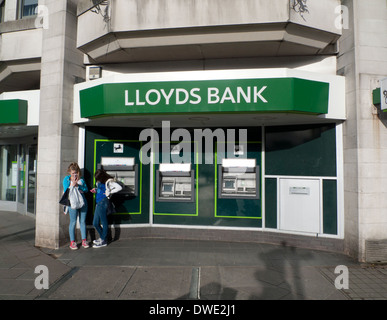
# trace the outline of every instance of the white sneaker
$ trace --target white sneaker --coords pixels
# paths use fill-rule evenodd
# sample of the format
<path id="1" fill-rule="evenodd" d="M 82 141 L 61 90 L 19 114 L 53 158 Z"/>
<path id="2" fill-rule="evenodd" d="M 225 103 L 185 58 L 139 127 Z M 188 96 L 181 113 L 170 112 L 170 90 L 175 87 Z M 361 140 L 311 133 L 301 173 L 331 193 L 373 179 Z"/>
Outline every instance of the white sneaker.
<path id="1" fill-rule="evenodd" d="M 105 241 L 100 240 L 102 241 L 98 243 L 93 245 L 93 248 L 98 248 L 107 246 L 107 242 Z"/>
<path id="2" fill-rule="evenodd" d="M 102 241 L 102 239 L 100 238 L 96 240 L 93 240 L 93 244 L 97 245 L 101 243 Z"/>

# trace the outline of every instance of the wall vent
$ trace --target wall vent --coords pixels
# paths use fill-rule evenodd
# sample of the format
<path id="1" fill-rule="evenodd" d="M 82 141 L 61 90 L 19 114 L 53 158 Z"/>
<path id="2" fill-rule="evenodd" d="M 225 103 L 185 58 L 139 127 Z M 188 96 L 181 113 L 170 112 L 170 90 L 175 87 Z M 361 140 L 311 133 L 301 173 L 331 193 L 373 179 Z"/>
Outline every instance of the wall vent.
<path id="1" fill-rule="evenodd" d="M 365 242 L 365 246 L 366 262 L 387 262 L 387 239 L 383 239 L 381 240 L 366 240 Z"/>

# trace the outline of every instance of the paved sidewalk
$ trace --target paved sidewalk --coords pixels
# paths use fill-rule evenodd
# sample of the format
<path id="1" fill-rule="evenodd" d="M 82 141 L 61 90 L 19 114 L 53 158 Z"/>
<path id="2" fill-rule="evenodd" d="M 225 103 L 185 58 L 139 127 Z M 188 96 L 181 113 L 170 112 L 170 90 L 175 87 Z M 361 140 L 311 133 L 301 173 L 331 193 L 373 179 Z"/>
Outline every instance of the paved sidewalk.
<path id="1" fill-rule="evenodd" d="M 16 213 L 0 212 L 0 299 L 21 300 L 94 300 L 98 299 L 111 300 L 266 300 L 310 300 L 387 299 L 387 267 L 363 265 L 344 255 L 326 252 L 266 244 L 155 239 L 120 239 L 111 243 L 106 248 L 70 250 L 67 246 L 56 250 L 34 248 L 34 219 Z M 333 272 L 338 265 L 347 266 L 349 271 L 349 288 L 345 290 L 337 290 L 333 284 L 338 275 Z M 38 265 L 47 266 L 49 271 L 49 289 L 35 289 L 35 279 L 39 274 L 33 273 Z"/>
<path id="2" fill-rule="evenodd" d="M 0 212 L 0 299 L 33 299 L 37 297 L 41 294 L 41 290 L 35 289 L 35 279 L 40 274 L 35 274 L 35 268 L 40 265 L 44 265 L 48 267 L 49 271 L 49 283 L 51 285 L 72 269 L 68 266 L 46 254 L 34 246 L 35 222 L 33 218 L 21 215 L 17 213 Z"/>

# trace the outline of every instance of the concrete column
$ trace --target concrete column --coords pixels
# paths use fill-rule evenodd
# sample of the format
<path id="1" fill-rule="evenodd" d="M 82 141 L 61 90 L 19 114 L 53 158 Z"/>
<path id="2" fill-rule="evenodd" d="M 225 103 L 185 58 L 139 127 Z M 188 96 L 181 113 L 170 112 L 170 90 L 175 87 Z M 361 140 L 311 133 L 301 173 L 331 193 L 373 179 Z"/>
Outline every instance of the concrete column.
<path id="1" fill-rule="evenodd" d="M 386 172 L 387 164 L 387 118 L 385 114 L 378 111 L 372 103 L 372 90 L 380 86 L 379 81 L 387 75 L 387 52 L 386 48 L 387 40 L 387 5 L 385 0 L 364 1 L 360 0 L 343 0 L 342 4 L 348 8 L 349 16 L 349 29 L 343 30 L 343 35 L 340 41 L 340 52 L 338 58 L 339 73 L 346 76 L 346 89 L 347 119 L 344 124 L 345 208 L 345 236 L 346 252 L 362 261 L 366 261 L 367 252 L 366 241 L 378 241 L 387 239 L 387 216 L 386 212 L 387 204 Z M 387 254 L 383 259 L 387 260 Z"/>
<path id="2" fill-rule="evenodd" d="M 48 28 L 43 30 L 42 58 L 41 63 L 40 105 L 38 145 L 37 192 L 36 221 L 36 235 L 35 244 L 42 247 L 57 248 L 69 240 L 68 227 L 69 217 L 63 214 L 63 208 L 58 202 L 63 191 L 62 184 L 69 163 L 77 160 L 78 127 L 72 124 L 73 87 L 76 77 L 84 77 L 84 70 L 82 64 L 83 56 L 76 48 L 76 37 L 77 21 L 76 12 L 77 0 L 45 0 L 38 3 L 47 7 L 49 23 Z"/>
<path id="3" fill-rule="evenodd" d="M 359 251 L 359 240 L 358 183 L 358 132 L 357 121 L 358 115 L 356 106 L 357 102 L 356 61 L 355 38 L 355 13 L 352 0 L 343 0 L 341 4 L 348 8 L 351 17 L 348 21 L 350 24 L 348 29 L 344 28 L 340 40 L 340 52 L 338 56 L 338 74 L 346 76 L 346 101 L 347 119 L 344 123 L 343 128 L 344 168 L 345 209 L 344 238 L 345 236 L 345 252 L 350 255 L 357 258 Z"/>
<path id="4" fill-rule="evenodd" d="M 4 21 L 12 21 L 16 20 L 17 16 L 17 0 L 9 0 L 5 2 L 4 7 Z"/>

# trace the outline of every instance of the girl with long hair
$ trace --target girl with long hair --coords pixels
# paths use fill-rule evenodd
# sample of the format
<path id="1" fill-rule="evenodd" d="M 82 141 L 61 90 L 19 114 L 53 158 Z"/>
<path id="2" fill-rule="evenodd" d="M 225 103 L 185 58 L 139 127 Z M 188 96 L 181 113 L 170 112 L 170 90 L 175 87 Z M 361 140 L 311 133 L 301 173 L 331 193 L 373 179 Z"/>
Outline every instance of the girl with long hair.
<path id="1" fill-rule="evenodd" d="M 107 245 L 108 223 L 107 214 L 107 209 L 109 204 L 109 200 L 112 194 L 122 190 L 122 187 L 118 183 L 114 182 L 114 180 L 106 171 L 102 169 L 98 169 L 95 173 L 96 187 L 90 191 L 96 194 L 96 206 L 94 214 L 93 224 L 100 236 L 100 238 L 93 241 L 93 248 L 103 247 Z"/>
<path id="2" fill-rule="evenodd" d="M 75 230 L 76 222 L 79 215 L 80 228 L 82 240 L 82 246 L 85 248 L 90 248 L 86 238 L 86 217 L 88 208 L 86 199 L 84 194 L 88 192 L 87 186 L 84 180 L 81 176 L 81 171 L 77 163 L 74 162 L 69 165 L 67 172 L 68 175 L 64 178 L 63 183 L 64 192 L 69 188 L 78 188 L 84 200 L 84 204 L 82 208 L 78 209 L 73 209 L 69 206 L 66 210 L 69 212 L 70 220 L 69 229 L 70 241 L 70 249 L 77 250 L 78 246 L 75 240 Z"/>

